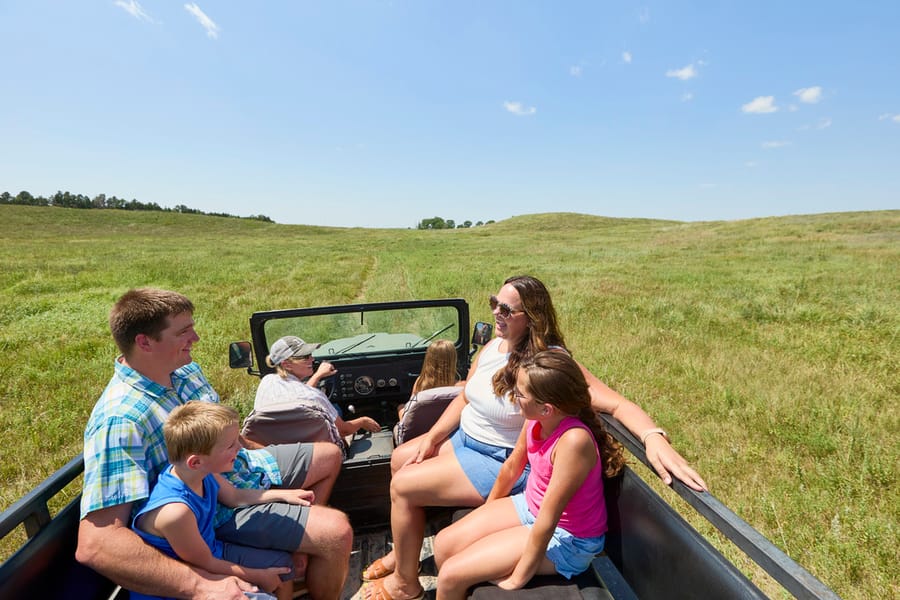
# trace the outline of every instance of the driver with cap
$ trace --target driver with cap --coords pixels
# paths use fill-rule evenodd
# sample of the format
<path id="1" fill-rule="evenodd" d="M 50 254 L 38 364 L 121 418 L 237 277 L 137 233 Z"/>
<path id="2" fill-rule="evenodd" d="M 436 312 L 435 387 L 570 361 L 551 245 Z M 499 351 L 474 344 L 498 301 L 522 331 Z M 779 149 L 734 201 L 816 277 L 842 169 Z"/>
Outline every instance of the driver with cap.
<path id="1" fill-rule="evenodd" d="M 309 343 L 296 336 L 286 336 L 274 341 L 266 358 L 267 365 L 276 369 L 276 373 L 270 374 L 263 377 L 258 388 L 254 404 L 254 411 L 263 411 L 276 406 L 305 405 L 324 411 L 334 422 L 341 437 L 352 435 L 361 429 L 371 432 L 377 432 L 382 428 L 374 419 L 365 416 L 345 421 L 336 406 L 329 401 L 325 394 L 318 386 L 323 379 L 335 375 L 337 371 L 333 364 L 324 361 L 315 369 L 312 353 L 321 345 L 317 343 Z"/>

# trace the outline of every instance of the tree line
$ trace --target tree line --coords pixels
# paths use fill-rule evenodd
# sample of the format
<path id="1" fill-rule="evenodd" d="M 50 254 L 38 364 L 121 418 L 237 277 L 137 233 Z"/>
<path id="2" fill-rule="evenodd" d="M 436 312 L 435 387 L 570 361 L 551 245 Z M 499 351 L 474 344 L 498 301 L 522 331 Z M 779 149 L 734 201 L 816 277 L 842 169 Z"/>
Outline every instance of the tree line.
<path id="1" fill-rule="evenodd" d="M 473 222 L 469 220 L 464 221 L 460 224 L 456 224 L 455 220 L 449 219 L 446 220 L 440 217 L 434 217 L 421 220 L 417 225 L 417 229 L 425 230 L 430 229 L 444 229 L 467 228 L 475 226 L 481 226 L 487 224 L 494 223 L 493 219 L 485 222 L 479 221 L 473 224 Z"/>
<path id="2" fill-rule="evenodd" d="M 98 194 L 92 198 L 82 194 L 73 194 L 68 191 L 58 191 L 50 197 L 35 196 L 27 191 L 22 191 L 14 196 L 5 191 L 0 194 L 0 205 L 7 204 L 34 206 L 47 206 L 82 209 L 103 209 L 172 212 L 234 218 L 242 218 L 274 223 L 272 219 L 264 215 L 252 215 L 248 217 L 240 217 L 226 213 L 214 212 L 206 212 L 183 205 L 177 205 L 173 208 L 163 207 L 154 202 L 144 203 L 135 199 L 127 200 L 119 198 L 114 195 L 108 197 L 104 194 Z"/>

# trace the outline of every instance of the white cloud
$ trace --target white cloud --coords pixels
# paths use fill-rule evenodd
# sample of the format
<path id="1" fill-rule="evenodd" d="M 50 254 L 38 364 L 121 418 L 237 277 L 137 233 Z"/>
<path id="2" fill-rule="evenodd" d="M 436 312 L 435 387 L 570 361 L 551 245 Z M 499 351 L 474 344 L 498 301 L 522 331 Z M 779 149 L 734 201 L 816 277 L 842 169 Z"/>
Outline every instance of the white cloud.
<path id="1" fill-rule="evenodd" d="M 577 66 L 572 66 L 569 68 L 569 72 L 571 76 L 575 77 L 579 77 L 581 76 L 583 72 L 583 68 L 580 66 L 575 65 Z"/>
<path id="2" fill-rule="evenodd" d="M 799 98 L 801 102 L 811 104 L 818 103 L 822 97 L 822 89 L 819 85 L 807 88 L 800 88 L 792 94 Z"/>
<path id="3" fill-rule="evenodd" d="M 115 0 L 114 5 L 121 8 L 137 19 L 144 20 L 151 23 L 155 22 L 153 18 L 148 15 L 137 0 Z"/>
<path id="4" fill-rule="evenodd" d="M 816 124 L 815 128 L 820 130 L 828 128 L 831 126 L 832 122 L 831 118 L 823 118 Z"/>
<path id="5" fill-rule="evenodd" d="M 742 106 L 742 112 L 753 114 L 762 114 L 775 112 L 779 109 L 774 104 L 774 96 L 761 96 Z"/>
<path id="6" fill-rule="evenodd" d="M 890 120 L 897 123 L 900 123 L 900 114 L 894 114 L 886 113 L 879 116 L 878 120 Z"/>
<path id="7" fill-rule="evenodd" d="M 509 112 L 517 116 L 530 116 L 535 114 L 537 110 L 535 106 L 527 107 L 520 102 L 512 101 L 504 101 L 504 108 Z"/>
<path id="8" fill-rule="evenodd" d="M 650 21 L 650 13 L 649 8 L 644 8 L 640 10 L 638 15 L 638 19 L 641 24 L 645 24 Z"/>
<path id="9" fill-rule="evenodd" d="M 687 92 L 683 94 L 682 93 L 681 100 L 683 102 L 687 102 L 691 101 L 694 97 L 694 96 L 692 92 Z"/>
<path id="10" fill-rule="evenodd" d="M 208 17 L 195 2 L 188 4 L 184 4 L 184 8 L 195 17 L 200 24 L 206 30 L 208 38 L 217 39 L 219 30 L 219 26 Z"/>
<path id="11" fill-rule="evenodd" d="M 671 69 L 666 72 L 666 76 L 679 79 L 683 81 L 689 80 L 697 76 L 698 74 L 693 64 L 690 64 L 680 69 Z"/>
<path id="12" fill-rule="evenodd" d="M 754 168 L 759 164 L 755 161 L 746 161 L 744 164 L 745 167 L 750 168 Z"/>
<path id="13" fill-rule="evenodd" d="M 622 61 L 627 64 L 631 64 L 633 58 L 631 52 L 627 51 L 623 51 L 621 57 L 622 55 Z"/>
<path id="14" fill-rule="evenodd" d="M 766 141 L 761 144 L 762 148 L 767 149 L 773 149 L 788 146 L 792 143 L 785 140 L 778 140 L 776 141 Z"/>

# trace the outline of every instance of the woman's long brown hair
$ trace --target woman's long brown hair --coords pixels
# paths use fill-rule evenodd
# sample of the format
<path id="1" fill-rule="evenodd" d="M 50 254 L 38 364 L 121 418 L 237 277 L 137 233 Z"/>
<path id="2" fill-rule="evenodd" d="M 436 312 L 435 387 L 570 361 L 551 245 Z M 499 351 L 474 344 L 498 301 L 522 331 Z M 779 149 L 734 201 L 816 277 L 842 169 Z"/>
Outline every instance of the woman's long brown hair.
<path id="1" fill-rule="evenodd" d="M 507 395 L 514 387 L 516 374 L 519 366 L 537 353 L 553 347 L 565 348 L 565 341 L 559 329 L 557 316 L 549 292 L 543 283 L 535 277 L 524 275 L 509 277 L 503 284 L 512 286 L 518 293 L 528 321 L 528 332 L 516 346 L 510 349 L 510 355 L 506 366 L 495 374 L 493 378 L 494 393 L 500 396 Z"/>

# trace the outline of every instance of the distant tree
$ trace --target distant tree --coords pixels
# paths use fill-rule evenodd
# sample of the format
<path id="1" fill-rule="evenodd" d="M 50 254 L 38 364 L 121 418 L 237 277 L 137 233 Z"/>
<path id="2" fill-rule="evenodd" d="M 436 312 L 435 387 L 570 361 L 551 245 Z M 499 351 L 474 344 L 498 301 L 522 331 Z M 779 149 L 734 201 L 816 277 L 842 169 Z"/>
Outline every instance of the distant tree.
<path id="1" fill-rule="evenodd" d="M 32 194 L 27 191 L 23 190 L 18 193 L 15 199 L 15 204 L 38 206 L 42 205 L 46 205 L 47 201 L 41 197 L 35 198 Z"/>
<path id="2" fill-rule="evenodd" d="M 13 198 L 12 197 L 7 191 L 4 191 L 0 196 L 0 203 L 5 204 L 9 204 L 11 203 Z"/>
<path id="3" fill-rule="evenodd" d="M 417 224 L 417 229 L 427 230 L 430 229 L 443 229 L 447 228 L 447 222 L 442 218 L 437 216 L 429 219 L 424 219 Z"/>
<path id="4" fill-rule="evenodd" d="M 458 225 L 458 228 L 471 228 L 472 226 L 472 222 L 471 220 L 467 220 L 462 223 L 463 224 Z"/>

